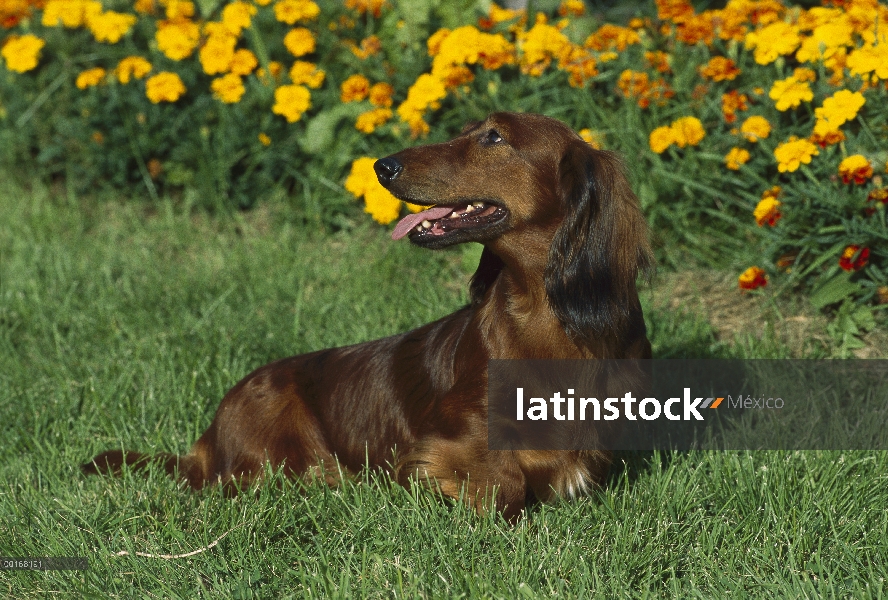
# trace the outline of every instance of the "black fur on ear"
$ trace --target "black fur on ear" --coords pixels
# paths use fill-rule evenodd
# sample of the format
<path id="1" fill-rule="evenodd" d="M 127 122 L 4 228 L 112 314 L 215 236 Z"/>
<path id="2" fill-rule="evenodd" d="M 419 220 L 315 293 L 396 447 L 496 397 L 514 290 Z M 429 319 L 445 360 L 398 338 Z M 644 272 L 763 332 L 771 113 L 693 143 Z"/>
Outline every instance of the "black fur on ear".
<path id="1" fill-rule="evenodd" d="M 628 347 L 639 335 L 644 336 L 644 325 L 636 287 L 638 272 L 647 272 L 653 265 L 647 227 L 638 200 L 631 190 L 625 177 L 622 164 L 613 153 L 596 150 L 578 139 L 569 146 L 559 163 L 559 184 L 564 217 L 550 248 L 545 276 L 546 290 L 551 307 L 573 340 L 595 352 L 619 353 L 621 348 Z"/>
<path id="2" fill-rule="evenodd" d="M 478 266 L 472 277 L 469 289 L 471 306 L 477 306 L 482 302 L 487 291 L 504 267 L 504 261 L 492 251 L 485 247 L 483 250 Z"/>

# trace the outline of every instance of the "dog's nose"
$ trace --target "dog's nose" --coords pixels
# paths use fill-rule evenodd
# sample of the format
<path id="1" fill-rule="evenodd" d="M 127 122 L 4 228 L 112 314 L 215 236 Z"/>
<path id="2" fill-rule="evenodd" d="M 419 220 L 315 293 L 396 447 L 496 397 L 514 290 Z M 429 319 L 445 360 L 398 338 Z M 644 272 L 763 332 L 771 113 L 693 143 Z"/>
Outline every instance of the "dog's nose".
<path id="1" fill-rule="evenodd" d="M 403 166 L 397 159 L 390 157 L 377 160 L 374 164 L 374 169 L 377 175 L 379 182 L 384 186 L 391 183 L 401 172 L 403 170 Z"/>

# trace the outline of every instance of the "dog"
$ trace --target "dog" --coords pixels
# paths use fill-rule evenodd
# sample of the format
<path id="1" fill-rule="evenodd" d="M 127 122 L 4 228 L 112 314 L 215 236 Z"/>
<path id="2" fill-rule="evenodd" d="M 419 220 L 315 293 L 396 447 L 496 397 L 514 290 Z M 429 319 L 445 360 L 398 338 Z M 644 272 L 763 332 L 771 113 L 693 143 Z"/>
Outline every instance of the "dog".
<path id="1" fill-rule="evenodd" d="M 489 451 L 487 432 L 487 366 L 490 359 L 599 359 L 652 357 L 635 280 L 653 264 L 648 231 L 640 206 L 614 153 L 594 149 L 562 122 L 541 115 L 500 112 L 465 127 L 459 136 L 448 142 L 409 148 L 377 161 L 374 166 L 379 182 L 400 200 L 431 208 L 401 219 L 391 236 L 432 250 L 472 241 L 484 244 L 479 264 L 470 282 L 470 303 L 453 314 L 409 332 L 356 345 L 318 351 L 273 362 L 250 373 L 225 395 L 212 423 L 185 456 L 115 451 L 103 452 L 81 468 L 88 473 L 119 473 L 123 465 L 138 468 L 155 459 L 196 490 L 213 483 L 248 482 L 262 477 L 266 463 L 300 479 L 322 476 L 332 483 L 330 472 L 359 473 L 366 465 L 389 472 L 403 486 L 412 478 L 432 485 L 444 496 L 469 502 L 481 513 L 493 507 L 507 518 L 516 518 L 529 502 L 576 495 L 604 482 L 612 459 L 607 451 Z"/>

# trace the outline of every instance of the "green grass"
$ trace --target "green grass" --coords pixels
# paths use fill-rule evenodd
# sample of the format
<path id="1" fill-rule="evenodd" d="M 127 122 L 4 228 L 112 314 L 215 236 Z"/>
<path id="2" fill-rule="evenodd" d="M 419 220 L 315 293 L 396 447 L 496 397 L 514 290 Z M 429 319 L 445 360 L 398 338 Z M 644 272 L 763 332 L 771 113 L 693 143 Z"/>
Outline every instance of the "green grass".
<path id="1" fill-rule="evenodd" d="M 248 371 L 273 359 L 317 348 L 366 340 L 416 327 L 462 305 L 473 251 L 427 252 L 388 240 L 386 231 L 365 224 L 324 237 L 293 221 L 283 201 L 247 214 L 212 217 L 169 203 L 153 214 L 137 202 L 82 202 L 0 181 L 0 556 L 88 556 L 88 571 L 46 572 L 0 571 L 0 595 L 11 597 L 430 597 L 640 597 L 649 596 L 886 597 L 888 588 L 888 452 L 703 452 L 622 456 L 605 488 L 586 500 L 535 507 L 521 523 L 511 527 L 496 516 L 480 517 L 419 488 L 403 489 L 374 474 L 336 489 L 278 481 L 231 500 L 215 489 L 193 494 L 154 470 L 147 477 L 85 478 L 76 466 L 102 449 L 123 447 L 148 451 L 185 451 L 209 423 L 223 393 Z M 788 356 L 792 351 L 771 334 L 719 341 L 711 324 L 700 314 L 657 305 L 657 284 L 644 294 L 654 347 L 659 356 Z M 135 557 L 132 553 L 179 554 L 203 548 L 226 533 L 216 546 L 186 559 Z"/>

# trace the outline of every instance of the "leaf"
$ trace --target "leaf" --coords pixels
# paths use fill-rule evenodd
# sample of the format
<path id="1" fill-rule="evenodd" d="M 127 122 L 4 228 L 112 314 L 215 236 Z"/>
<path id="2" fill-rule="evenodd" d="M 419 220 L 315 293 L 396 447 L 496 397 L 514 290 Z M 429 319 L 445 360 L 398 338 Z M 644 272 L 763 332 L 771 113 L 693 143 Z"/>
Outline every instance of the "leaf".
<path id="1" fill-rule="evenodd" d="M 335 134 L 341 120 L 347 118 L 354 119 L 367 108 L 357 103 L 347 103 L 338 105 L 331 109 L 319 113 L 308 122 L 305 132 L 299 139 L 299 144 L 305 152 L 312 154 L 319 154 L 329 149 L 335 140 Z"/>
<path id="2" fill-rule="evenodd" d="M 811 295 L 810 300 L 813 306 L 818 309 L 822 309 L 826 306 L 839 302 L 857 293 L 862 289 L 858 283 L 850 281 L 851 273 L 842 273 L 827 282 Z"/>

